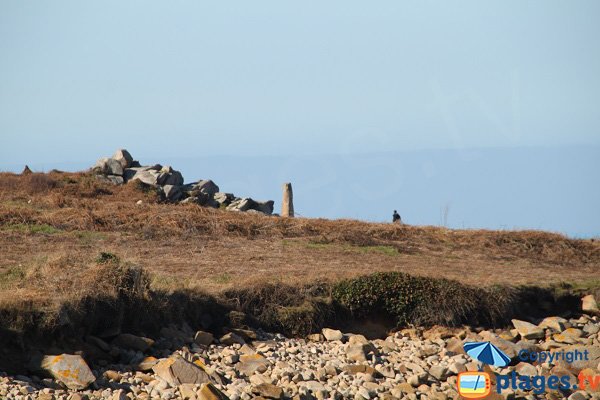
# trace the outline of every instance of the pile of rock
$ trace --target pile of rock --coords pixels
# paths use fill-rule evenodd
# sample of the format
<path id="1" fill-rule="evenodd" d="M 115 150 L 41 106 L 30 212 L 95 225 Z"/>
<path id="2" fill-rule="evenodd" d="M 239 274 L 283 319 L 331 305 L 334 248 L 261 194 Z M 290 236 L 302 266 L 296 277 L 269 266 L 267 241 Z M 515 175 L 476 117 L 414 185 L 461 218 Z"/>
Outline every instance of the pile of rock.
<path id="1" fill-rule="evenodd" d="M 120 149 L 111 157 L 98 160 L 92 170 L 98 178 L 108 183 L 119 185 L 134 181 L 138 181 L 144 184 L 157 188 L 166 201 L 174 203 L 190 203 L 217 208 L 224 208 L 230 211 L 250 212 L 261 213 L 269 215 L 273 213 L 274 202 L 272 200 L 266 201 L 259 201 L 248 198 L 239 198 L 230 193 L 221 192 L 218 186 L 211 180 L 202 180 L 184 185 L 184 179 L 181 173 L 169 166 L 164 166 L 157 164 L 150 166 L 141 166 L 139 162 L 134 160 L 130 153 L 124 149 Z"/>
<path id="2" fill-rule="evenodd" d="M 486 372 L 520 376 L 566 376 L 573 385 L 578 383 L 577 377 L 580 372 L 588 376 L 600 376 L 600 317 L 595 310 L 575 318 L 548 317 L 535 324 L 525 321 L 513 320 L 514 329 L 500 330 L 436 327 L 428 329 L 413 328 L 405 329 L 383 339 L 369 340 L 361 335 L 326 329 L 302 339 L 287 339 L 279 335 L 244 329 L 234 329 L 219 338 L 204 330 L 195 332 L 188 326 L 163 328 L 157 340 L 124 334 L 108 339 L 88 337 L 88 352 L 103 356 L 97 369 L 91 371 L 79 356 L 46 356 L 44 364 L 47 369 L 62 363 L 62 367 L 49 371 L 56 379 L 20 376 L 0 378 L 0 398 L 79 399 L 182 399 L 187 400 L 228 399 L 352 399 L 359 400 L 382 399 L 458 399 L 456 385 L 458 373 L 478 370 L 480 364 L 464 353 L 463 344 L 467 341 L 491 341 L 514 360 L 507 368 L 485 367 Z M 494 386 L 490 399 L 514 398 L 535 399 L 567 399 L 574 400 L 600 399 L 600 392 L 573 389 L 537 394 L 525 389 L 507 389 L 496 395 Z M 587 352 L 587 359 L 570 363 L 560 358 L 550 361 L 539 362 L 518 359 L 521 350 L 559 352 L 563 350 Z"/>

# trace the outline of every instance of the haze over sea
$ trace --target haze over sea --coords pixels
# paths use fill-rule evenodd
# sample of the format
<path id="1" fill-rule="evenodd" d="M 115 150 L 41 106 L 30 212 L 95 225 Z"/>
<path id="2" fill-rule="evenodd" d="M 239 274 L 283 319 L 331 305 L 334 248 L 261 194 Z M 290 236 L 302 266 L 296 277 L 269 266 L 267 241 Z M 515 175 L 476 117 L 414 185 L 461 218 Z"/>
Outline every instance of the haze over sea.
<path id="1" fill-rule="evenodd" d="M 40 3 L 8 0 L 0 3 L 0 169 L 20 171 L 25 163 L 36 169 L 84 169 L 123 146 L 142 162 L 170 164 L 188 179 L 211 178 L 225 191 L 279 201 L 282 182 L 294 183 L 296 209 L 302 216 L 389 221 L 395 208 L 409 224 L 498 229 L 543 229 L 580 237 L 600 236 L 600 30 L 598 1 L 506 0 L 480 2 L 465 0 L 449 2 L 383 0 L 376 3 L 348 0 L 292 2 L 269 1 L 173 2 L 150 0 L 88 2 L 61 0 Z"/>
<path id="2" fill-rule="evenodd" d="M 304 217 L 349 218 L 383 222 L 390 221 L 392 210 L 397 209 L 406 223 L 421 225 L 444 225 L 451 228 L 538 229 L 564 233 L 573 237 L 600 237 L 600 193 L 598 175 L 600 168 L 600 147 L 567 146 L 563 147 L 496 148 L 461 150 L 428 150 L 339 155 L 254 156 L 217 156 L 177 157 L 166 153 L 148 155 L 129 149 L 144 164 L 169 164 L 182 172 L 187 182 L 199 179 L 213 179 L 223 190 L 241 195 L 250 193 L 258 199 L 273 199 L 277 202 L 275 212 L 279 212 L 282 182 L 293 182 L 295 209 Z M 33 169 L 47 171 L 56 168 L 74 171 L 89 168 L 94 162 L 93 161 L 28 163 Z M 0 165 L 0 169 L 18 172 L 23 168 L 23 164 Z M 97 150 L 98 156 L 110 156 L 114 149 L 103 146 Z"/>

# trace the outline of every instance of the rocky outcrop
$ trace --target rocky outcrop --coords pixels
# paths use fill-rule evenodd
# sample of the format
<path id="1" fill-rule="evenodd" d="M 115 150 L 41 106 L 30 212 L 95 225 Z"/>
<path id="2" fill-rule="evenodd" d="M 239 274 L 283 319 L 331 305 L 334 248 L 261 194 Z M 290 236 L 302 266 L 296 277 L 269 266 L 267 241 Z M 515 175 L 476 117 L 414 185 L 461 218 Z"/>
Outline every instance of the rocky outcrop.
<path id="1" fill-rule="evenodd" d="M 99 179 L 108 184 L 121 185 L 136 181 L 155 188 L 166 202 L 186 204 L 194 204 L 206 207 L 219 208 L 225 208 L 230 211 L 258 213 L 273 215 L 274 201 L 258 201 L 248 197 L 240 198 L 230 193 L 220 192 L 219 186 L 209 178 L 186 184 L 181 173 L 170 166 L 163 166 L 159 164 L 148 166 L 141 166 L 139 162 L 134 160 L 130 153 L 124 149 L 118 149 L 112 157 L 99 159 L 91 170 Z"/>
<path id="2" fill-rule="evenodd" d="M 268 215 L 272 214 L 274 206 L 274 201 L 271 200 L 262 202 L 260 201 L 256 201 L 250 198 L 234 199 L 226 208 L 227 210 L 232 211 L 257 211 Z"/>

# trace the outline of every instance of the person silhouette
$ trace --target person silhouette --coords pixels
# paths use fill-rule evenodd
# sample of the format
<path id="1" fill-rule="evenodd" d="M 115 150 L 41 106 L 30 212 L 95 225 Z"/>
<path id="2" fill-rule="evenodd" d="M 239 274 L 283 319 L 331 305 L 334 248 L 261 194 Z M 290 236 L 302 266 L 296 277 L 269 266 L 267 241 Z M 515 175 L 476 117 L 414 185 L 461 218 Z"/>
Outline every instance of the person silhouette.
<path id="1" fill-rule="evenodd" d="M 393 215 L 393 223 L 401 223 L 401 217 L 396 210 L 394 210 Z"/>

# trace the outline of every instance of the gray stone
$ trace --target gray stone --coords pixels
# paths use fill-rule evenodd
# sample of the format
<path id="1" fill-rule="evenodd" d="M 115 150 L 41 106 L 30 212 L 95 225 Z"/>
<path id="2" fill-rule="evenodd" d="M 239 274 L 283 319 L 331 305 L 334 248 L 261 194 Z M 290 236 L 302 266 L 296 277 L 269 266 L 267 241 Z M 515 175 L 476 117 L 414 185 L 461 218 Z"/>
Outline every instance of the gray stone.
<path id="1" fill-rule="evenodd" d="M 111 343 L 116 346 L 126 349 L 131 349 L 140 351 L 144 352 L 154 344 L 154 341 L 151 339 L 130 334 L 124 333 L 117 336 Z"/>
<path id="2" fill-rule="evenodd" d="M 208 194 L 197 191 L 192 191 L 194 192 L 189 192 L 194 194 L 195 202 L 196 204 L 209 207 L 218 208 L 220 207 L 220 204 L 214 200 L 212 196 Z"/>
<path id="3" fill-rule="evenodd" d="M 226 206 L 230 204 L 235 198 L 234 194 L 229 193 L 217 192 L 213 197 L 216 202 L 220 205 L 224 205 Z"/>
<path id="4" fill-rule="evenodd" d="M 131 155 L 127 150 L 123 149 L 118 149 L 115 153 L 112 158 L 115 160 L 120 163 L 123 169 L 128 168 L 130 167 L 133 161 L 133 159 Z"/>
<path id="5" fill-rule="evenodd" d="M 274 205 L 274 201 L 270 200 L 266 201 L 255 201 L 256 204 L 254 209 L 263 213 L 267 215 L 271 215 L 273 213 Z"/>
<path id="6" fill-rule="evenodd" d="M 169 185 L 165 185 L 161 188 L 165 196 L 165 199 L 170 202 L 175 202 L 180 199 L 183 195 L 182 191 L 180 186 Z"/>
<path id="7" fill-rule="evenodd" d="M 241 199 L 236 199 L 234 200 L 228 205 L 226 209 L 229 211 L 234 211 L 243 212 L 248 210 L 251 209 L 252 204 L 254 200 L 247 198 L 243 198 Z"/>
<path id="8" fill-rule="evenodd" d="M 250 198 L 243 198 L 241 199 L 237 199 L 231 202 L 230 206 L 227 206 L 227 210 L 232 211 L 239 211 L 243 212 L 251 210 L 255 210 L 268 215 L 271 215 L 273 211 L 274 202 L 270 200 L 271 201 L 263 201 L 265 202 L 256 201 Z"/>
<path id="9" fill-rule="evenodd" d="M 103 158 L 98 160 L 93 168 L 95 172 L 105 175 L 114 175 L 123 176 L 123 168 L 118 161 L 111 158 Z"/>
<path id="10" fill-rule="evenodd" d="M 123 177 L 126 182 L 130 180 L 139 172 L 143 170 L 142 168 L 138 168 L 130 167 L 132 168 L 128 168 L 124 169 L 123 176 Z"/>
<path id="11" fill-rule="evenodd" d="M 213 343 L 214 338 L 212 333 L 201 331 L 197 331 L 194 337 L 194 342 L 199 345 L 202 345 L 207 346 Z"/>
<path id="12" fill-rule="evenodd" d="M 193 189 L 194 190 L 212 196 L 219 192 L 219 187 L 211 180 L 202 180 L 192 185 Z"/>
<path id="13" fill-rule="evenodd" d="M 151 170 L 138 170 L 133 177 L 129 179 L 131 181 L 138 180 L 144 183 L 149 185 L 156 186 L 158 185 L 158 180 L 160 175 L 157 171 Z"/>
<path id="14" fill-rule="evenodd" d="M 173 169 L 169 166 L 165 166 L 159 171 L 159 175 L 157 181 L 159 185 L 168 185 L 181 186 L 185 183 L 182 175 L 180 172 Z"/>
<path id="15" fill-rule="evenodd" d="M 195 197 L 191 196 L 193 197 L 188 197 L 180 201 L 180 204 L 198 204 L 198 197 Z"/>

